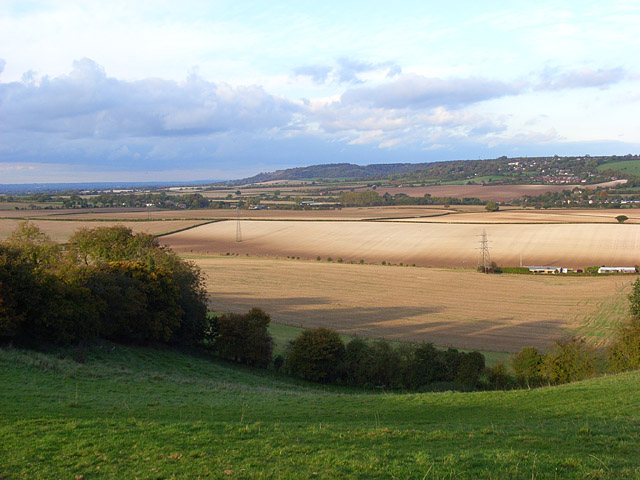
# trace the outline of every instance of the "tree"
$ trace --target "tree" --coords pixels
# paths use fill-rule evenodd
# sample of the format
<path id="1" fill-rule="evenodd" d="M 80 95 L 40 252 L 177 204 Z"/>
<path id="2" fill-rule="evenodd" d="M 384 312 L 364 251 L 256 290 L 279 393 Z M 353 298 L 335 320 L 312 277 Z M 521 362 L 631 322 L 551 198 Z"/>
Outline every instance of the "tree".
<path id="1" fill-rule="evenodd" d="M 207 294 L 204 275 L 199 267 L 193 263 L 183 260 L 174 252 L 159 245 L 153 236 L 142 233 L 135 233 L 129 228 L 122 226 L 114 226 L 79 230 L 70 238 L 68 255 L 70 264 L 76 266 L 98 266 L 114 262 L 138 262 L 149 272 L 162 271 L 162 277 L 170 277 L 170 284 L 177 289 L 177 296 L 175 300 L 180 310 L 180 323 L 171 327 L 171 336 L 166 341 L 173 344 L 192 345 L 202 341 L 208 324 L 207 313 Z"/>
<path id="2" fill-rule="evenodd" d="M 619 215 L 614 218 L 621 224 L 624 223 L 629 218 L 625 215 Z"/>
<path id="3" fill-rule="evenodd" d="M 640 322 L 636 319 L 631 322 L 627 325 L 620 327 L 617 337 L 613 344 L 607 349 L 607 364 L 609 371 L 618 372 L 634 369 L 640 369 Z"/>
<path id="4" fill-rule="evenodd" d="M 499 211 L 499 205 L 493 200 L 489 200 L 486 205 L 485 207 L 486 211 L 491 212 Z"/>
<path id="5" fill-rule="evenodd" d="M 287 357 L 287 367 L 292 374 L 315 382 L 328 382 L 335 381 L 345 354 L 345 347 L 338 333 L 333 330 L 325 328 L 318 328 L 303 331 L 290 345 Z"/>
<path id="6" fill-rule="evenodd" d="M 84 273 L 84 282 L 98 301 L 101 327 L 101 336 L 116 341 L 131 343 L 168 342 L 172 335 L 181 325 L 183 312 L 179 305 L 179 290 L 173 281 L 171 273 L 159 268 L 150 269 L 141 262 L 109 262 L 87 269 Z"/>
<path id="7" fill-rule="evenodd" d="M 550 352 L 544 355 L 541 367 L 541 372 L 543 377 L 552 383 L 559 384 L 586 379 L 596 374 L 596 358 L 595 351 L 590 347 L 581 339 L 573 339 L 569 341 L 556 342 L 555 348 Z"/>
<path id="8" fill-rule="evenodd" d="M 252 308 L 247 314 L 228 313 L 216 320 L 216 331 L 214 348 L 222 358 L 250 365 L 261 367 L 266 367 L 272 362 L 273 340 L 268 331 L 270 316 L 262 310 L 257 308 Z"/>
<path id="9" fill-rule="evenodd" d="M 480 352 L 475 351 L 467 353 L 461 353 L 460 364 L 456 377 L 456 381 L 467 387 L 475 387 L 477 384 L 479 379 L 485 368 L 485 358 Z"/>
<path id="10" fill-rule="evenodd" d="M 543 358 L 539 351 L 533 347 L 524 347 L 512 360 L 512 367 L 517 379 L 523 384 L 529 387 L 540 382 L 541 375 L 541 369 Z"/>
<path id="11" fill-rule="evenodd" d="M 607 351 L 607 363 L 609 369 L 616 372 L 640 368 L 640 278 L 632 284 L 632 292 L 628 295 L 629 303 L 629 312 L 631 316 L 631 320 L 625 325 L 620 327 L 618 333 L 617 338 Z"/>
<path id="12" fill-rule="evenodd" d="M 632 291 L 628 297 L 630 303 L 629 308 L 629 312 L 633 319 L 640 320 L 640 279 L 637 279 L 632 285 Z"/>
<path id="13" fill-rule="evenodd" d="M 19 223 L 17 227 L 11 235 L 6 241 L 6 246 L 13 247 L 23 261 L 32 263 L 34 267 L 48 268 L 52 267 L 60 261 L 61 249 L 59 245 L 51 240 L 49 236 L 44 233 L 35 225 L 31 222 L 25 221 Z"/>

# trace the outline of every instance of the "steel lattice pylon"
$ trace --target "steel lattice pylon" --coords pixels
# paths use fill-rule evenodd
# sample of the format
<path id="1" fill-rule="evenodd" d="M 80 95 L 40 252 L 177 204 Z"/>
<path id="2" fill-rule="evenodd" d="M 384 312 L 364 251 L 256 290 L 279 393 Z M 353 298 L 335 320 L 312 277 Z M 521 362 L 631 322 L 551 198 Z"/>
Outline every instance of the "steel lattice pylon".
<path id="1" fill-rule="evenodd" d="M 482 230 L 484 231 L 480 237 L 480 248 L 479 246 L 480 253 L 478 263 L 478 270 L 481 270 L 485 273 L 489 273 L 491 266 L 491 262 L 489 250 L 489 243 L 486 231 Z"/>

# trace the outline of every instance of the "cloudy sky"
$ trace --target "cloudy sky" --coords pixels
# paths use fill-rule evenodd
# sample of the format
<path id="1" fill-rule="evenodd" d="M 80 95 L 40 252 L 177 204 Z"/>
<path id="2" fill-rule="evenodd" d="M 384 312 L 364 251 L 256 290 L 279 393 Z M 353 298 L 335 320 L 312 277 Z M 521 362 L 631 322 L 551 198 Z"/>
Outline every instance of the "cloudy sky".
<path id="1" fill-rule="evenodd" d="M 0 183 L 91 181 L 153 181 L 237 178 L 265 171 L 317 163 L 353 162 L 359 164 L 489 158 L 519 155 L 615 154 L 640 153 L 640 4 L 637 0 L 573 1 L 346 1 L 131 0 L 90 1 L 72 0 L 3 0 L 0 4 Z"/>

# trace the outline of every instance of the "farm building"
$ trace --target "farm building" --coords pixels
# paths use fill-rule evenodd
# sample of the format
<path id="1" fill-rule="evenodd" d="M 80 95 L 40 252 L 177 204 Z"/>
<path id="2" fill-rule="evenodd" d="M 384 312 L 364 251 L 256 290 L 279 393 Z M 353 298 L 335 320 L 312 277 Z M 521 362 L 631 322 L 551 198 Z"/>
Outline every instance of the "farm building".
<path id="1" fill-rule="evenodd" d="M 556 274 L 563 273 L 563 271 L 562 267 L 548 266 L 528 266 L 529 271 L 533 273 L 550 274 Z"/>
<path id="2" fill-rule="evenodd" d="M 636 273 L 636 271 L 635 267 L 601 267 L 598 269 L 598 273 L 602 274 L 603 273 Z"/>

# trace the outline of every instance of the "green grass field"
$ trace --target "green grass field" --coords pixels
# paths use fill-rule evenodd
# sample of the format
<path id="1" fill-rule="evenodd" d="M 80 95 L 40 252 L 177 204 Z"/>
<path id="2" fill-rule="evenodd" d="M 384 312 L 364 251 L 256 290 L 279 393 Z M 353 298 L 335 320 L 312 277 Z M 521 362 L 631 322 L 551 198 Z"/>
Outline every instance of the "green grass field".
<path id="1" fill-rule="evenodd" d="M 504 392 L 408 394 L 368 393 L 334 387 L 325 388 L 291 380 L 276 373 L 249 369 L 168 351 L 128 347 L 106 343 L 88 350 L 84 365 L 67 358 L 68 353 L 46 354 L 0 348 L 0 478 L 153 478 L 498 478 L 640 478 L 640 373 L 636 372 L 551 388 Z"/>
<path id="2" fill-rule="evenodd" d="M 630 161 L 624 161 L 614 162 L 603 164 L 598 166 L 597 169 L 602 171 L 611 169 L 612 170 L 630 174 L 635 175 L 640 175 L 640 160 L 632 160 Z"/>

